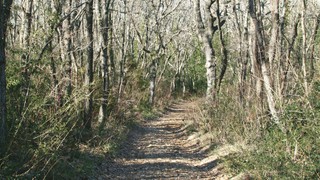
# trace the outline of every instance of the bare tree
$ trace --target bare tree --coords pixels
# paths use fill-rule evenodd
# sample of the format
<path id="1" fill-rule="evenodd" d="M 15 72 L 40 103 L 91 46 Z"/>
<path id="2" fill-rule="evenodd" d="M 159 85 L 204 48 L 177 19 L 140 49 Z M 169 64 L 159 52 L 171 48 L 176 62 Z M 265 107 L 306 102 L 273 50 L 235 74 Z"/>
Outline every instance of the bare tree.
<path id="1" fill-rule="evenodd" d="M 273 0 L 275 1 L 271 1 L 271 8 L 272 20 L 272 24 L 271 35 L 268 50 L 268 54 L 270 66 L 270 70 L 272 73 L 272 68 L 274 63 L 273 63 L 275 58 L 277 42 L 280 42 L 278 41 L 279 33 L 279 0 Z"/>
<path id="2" fill-rule="evenodd" d="M 85 22 L 86 28 L 87 45 L 86 50 L 86 70 L 85 79 L 86 95 L 85 101 L 84 116 L 84 124 L 85 128 L 90 129 L 91 129 L 92 118 L 93 108 L 93 96 L 92 92 L 93 74 L 93 58 L 94 53 L 93 48 L 93 0 L 89 0 L 87 4 L 86 5 L 86 24 Z"/>
<path id="3" fill-rule="evenodd" d="M 302 66 L 303 82 L 303 86 L 305 91 L 305 95 L 308 96 L 309 92 L 307 76 L 307 67 L 306 63 L 307 59 L 307 40 L 306 23 L 306 11 L 307 9 L 306 4 L 306 0 L 302 0 L 301 3 L 302 10 L 301 21 L 302 39 Z"/>
<path id="4" fill-rule="evenodd" d="M 280 129 L 282 127 L 279 120 L 278 112 L 276 111 L 274 98 L 273 96 L 273 92 L 270 80 L 270 74 L 269 70 L 267 66 L 267 61 L 265 55 L 265 39 L 263 35 L 262 29 L 263 25 L 260 19 L 258 19 L 256 8 L 260 11 L 260 0 L 249 0 L 249 11 L 251 18 L 254 31 L 255 39 L 254 37 L 255 43 L 255 47 L 254 45 L 255 53 L 252 55 L 255 56 L 255 60 L 259 62 L 257 63 L 260 67 L 263 80 L 263 84 L 266 92 L 267 100 L 270 113 L 274 122 L 279 125 Z"/>
<path id="5" fill-rule="evenodd" d="M 201 5 L 200 0 L 195 0 L 195 6 L 194 6 L 197 19 L 197 22 L 199 37 L 202 42 L 204 47 L 204 51 L 206 59 L 206 67 L 207 73 L 206 71 L 207 79 L 207 90 L 206 94 L 207 102 L 209 102 L 213 101 L 216 92 L 215 88 L 216 76 L 216 62 L 215 51 L 212 45 L 212 39 L 215 31 L 213 30 L 214 26 L 213 25 L 214 21 L 213 17 L 211 13 L 211 7 L 214 3 L 216 1 L 209 0 L 211 1 L 206 1 L 205 6 L 205 11 L 208 15 L 207 19 L 205 22 L 201 11 Z"/>
<path id="6" fill-rule="evenodd" d="M 239 92 L 239 99 L 243 106 L 245 105 L 245 100 L 246 100 L 245 96 L 246 92 L 246 82 L 248 74 L 247 75 L 248 70 L 249 58 L 249 41 L 248 22 L 247 17 L 248 13 L 244 10 L 245 13 L 242 12 L 241 6 L 238 0 L 234 0 L 233 2 L 232 9 L 234 17 L 234 24 L 237 34 L 234 35 L 238 38 L 236 42 L 238 46 L 236 50 L 239 55 L 237 58 L 238 62 L 238 76 L 239 86 L 238 84 Z"/>
<path id="7" fill-rule="evenodd" d="M 310 59 L 310 80 L 313 80 L 314 77 L 316 72 L 315 63 L 315 42 L 317 35 L 319 27 L 320 19 L 320 14 L 318 13 L 317 13 L 315 18 L 314 21 L 312 36 L 311 44 Z"/>
<path id="8" fill-rule="evenodd" d="M 64 89 L 66 97 L 70 97 L 70 96 L 72 92 L 72 59 L 71 55 L 72 47 L 71 41 L 72 31 L 71 16 L 72 0 L 71 0 L 64 1 L 64 4 L 62 4 L 63 8 L 63 15 L 66 16 L 66 17 L 62 24 L 61 29 L 62 36 L 60 40 L 61 58 L 65 67 L 64 78 L 65 85 Z"/>
<path id="9" fill-rule="evenodd" d="M 225 74 L 227 69 L 228 61 L 228 54 L 225 41 L 223 35 L 222 26 L 224 22 L 223 22 L 221 18 L 221 14 L 220 9 L 221 11 L 220 4 L 220 0 L 217 0 L 216 4 L 217 4 L 216 12 L 217 24 L 218 29 L 219 33 L 219 38 L 221 45 L 221 62 L 222 64 L 220 73 L 218 81 L 216 85 L 217 91 L 217 93 L 219 93 L 220 87 Z"/>
<path id="10" fill-rule="evenodd" d="M 217 30 L 221 31 L 221 27 L 225 24 L 225 20 L 221 20 L 220 7 L 220 2 L 215 0 L 209 0 L 205 1 L 204 9 L 204 13 L 202 15 L 201 4 L 201 0 L 194 0 L 195 5 L 196 21 L 197 22 L 199 39 L 200 39 L 203 45 L 203 50 L 205 55 L 206 61 L 206 65 L 207 87 L 206 98 L 208 103 L 214 100 L 215 96 L 223 78 L 226 71 L 227 65 L 227 49 L 226 51 L 224 40 L 222 36 L 222 32 L 220 32 L 219 37 L 221 44 L 222 50 L 221 48 L 222 56 L 222 65 L 219 77 L 218 79 L 217 74 L 217 59 L 214 48 L 212 43 L 214 34 Z M 215 3 L 217 3 L 216 16 L 211 12 L 212 8 Z M 214 24 L 217 23 L 217 25 Z"/>
<path id="11" fill-rule="evenodd" d="M 124 0 L 123 3 L 123 13 L 121 13 L 122 19 L 122 24 L 121 41 L 119 44 L 121 44 L 120 51 L 120 55 L 119 70 L 120 74 L 119 75 L 118 94 L 118 102 L 120 102 L 123 91 L 125 85 L 125 81 L 126 73 L 125 68 L 127 59 L 127 55 L 128 41 L 127 42 L 128 35 L 128 31 L 127 16 L 128 12 L 127 11 L 128 9 L 127 4 L 128 4 L 127 0 Z"/>
<path id="12" fill-rule="evenodd" d="M 31 48 L 30 47 L 30 42 L 31 30 L 32 22 L 33 18 L 32 17 L 34 5 L 33 4 L 33 0 L 28 0 L 23 3 L 24 8 L 22 8 L 23 12 L 23 17 L 22 28 L 23 30 L 21 31 L 22 35 L 22 43 L 21 45 L 24 50 L 24 53 L 22 54 L 21 61 L 24 66 L 24 70 L 22 75 L 24 79 L 24 82 L 21 89 L 23 94 L 24 94 L 23 98 L 21 98 L 20 113 L 23 111 L 28 101 L 30 80 L 30 65 L 29 63 L 31 54 L 30 53 Z"/>
<path id="13" fill-rule="evenodd" d="M 109 92 L 110 94 L 110 85 L 109 62 L 110 56 L 109 52 L 110 44 L 109 36 L 110 26 L 110 17 L 109 19 L 110 13 L 111 15 L 110 8 L 111 0 L 100 0 L 99 3 L 99 13 L 100 19 L 99 26 L 100 34 L 99 41 L 100 41 L 99 45 L 101 49 L 101 53 L 103 54 L 100 55 L 101 61 L 101 76 L 103 80 L 102 89 L 102 100 L 100 108 L 99 117 L 99 122 L 102 123 L 106 120 L 106 117 L 108 113 L 107 111 Z"/>

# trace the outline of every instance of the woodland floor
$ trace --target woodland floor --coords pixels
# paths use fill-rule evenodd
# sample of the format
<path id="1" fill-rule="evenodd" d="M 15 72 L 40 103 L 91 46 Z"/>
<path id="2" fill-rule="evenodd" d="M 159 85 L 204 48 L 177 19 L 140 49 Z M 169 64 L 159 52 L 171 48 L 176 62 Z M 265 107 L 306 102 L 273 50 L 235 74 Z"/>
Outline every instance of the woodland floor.
<path id="1" fill-rule="evenodd" d="M 223 167 L 219 163 L 219 156 L 210 154 L 208 149 L 200 145 L 200 141 L 188 131 L 187 124 L 196 112 L 196 103 L 188 101 L 180 101 L 169 106 L 160 118 L 150 120 L 146 120 L 141 123 L 130 132 L 127 140 L 121 147 L 120 151 L 116 158 L 111 160 L 110 159 L 103 163 L 101 169 L 103 169 L 101 173 L 97 179 L 229 179 L 229 177 L 223 173 Z"/>

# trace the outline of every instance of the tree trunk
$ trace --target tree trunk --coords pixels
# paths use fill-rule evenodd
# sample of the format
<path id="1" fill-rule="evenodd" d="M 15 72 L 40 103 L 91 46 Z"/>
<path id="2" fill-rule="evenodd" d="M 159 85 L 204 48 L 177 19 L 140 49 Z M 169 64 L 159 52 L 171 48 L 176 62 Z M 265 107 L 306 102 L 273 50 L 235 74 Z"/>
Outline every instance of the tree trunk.
<path id="1" fill-rule="evenodd" d="M 0 0 L 0 8 L 1 12 L 0 21 L 0 153 L 1 153 L 6 149 L 4 149 L 6 142 L 7 129 L 6 128 L 7 108 L 6 103 L 6 71 L 5 73 L 6 65 L 6 55 L 5 51 L 6 41 L 6 36 L 7 22 L 10 16 L 10 12 L 12 3 L 14 1 L 10 0 Z"/>
<path id="2" fill-rule="evenodd" d="M 305 96 L 307 97 L 309 92 L 308 88 L 307 73 L 306 61 L 307 59 L 307 41 L 306 24 L 305 20 L 306 22 L 306 4 L 305 0 L 302 0 L 302 12 L 301 19 L 302 37 L 302 64 L 303 84 L 305 92 Z"/>
<path id="3" fill-rule="evenodd" d="M 315 65 L 315 56 L 314 58 L 315 47 L 316 43 L 315 42 L 316 40 L 319 27 L 320 19 L 320 15 L 319 12 L 316 16 L 315 20 L 314 21 L 314 25 L 312 35 L 311 49 L 310 56 L 310 81 L 312 81 L 316 72 Z"/>
<path id="4" fill-rule="evenodd" d="M 109 13 L 108 17 L 108 21 L 109 25 L 108 24 L 109 32 L 109 42 L 110 40 L 109 47 L 109 52 L 110 68 L 109 67 L 110 75 L 110 81 L 111 79 L 110 85 L 111 87 L 115 85 L 116 81 L 116 72 L 114 51 L 114 38 L 113 40 L 114 34 L 113 22 L 112 15 L 114 14 L 110 13 Z M 114 8 L 114 1 L 116 0 L 111 0 L 110 5 L 110 9 Z"/>
<path id="5" fill-rule="evenodd" d="M 3 148 L 5 144 L 6 134 L 6 75 L 5 70 L 6 64 L 5 45 L 5 29 L 4 24 L 5 20 L 1 14 L 0 21 L 0 124 L 0 144 L 1 150 L 0 148 L 0 153 L 3 152 L 4 149 L 1 148 Z M 3 2 L 4 1 L 0 0 L 0 4 L 1 12 L 3 9 Z"/>
<path id="6" fill-rule="evenodd" d="M 59 86 L 58 88 L 59 84 L 57 74 L 57 70 L 55 60 L 53 56 L 51 55 L 50 60 L 50 66 L 52 74 L 53 89 L 55 101 L 56 108 L 57 107 L 61 105 L 60 102 L 61 104 L 61 98 L 59 92 Z M 49 48 L 48 49 L 50 50 L 48 50 L 50 54 L 54 54 L 53 53 L 53 51 L 52 40 L 49 44 Z"/>
<path id="7" fill-rule="evenodd" d="M 66 95 L 68 97 L 71 95 L 72 91 L 72 66 L 71 47 L 72 47 L 71 43 L 71 33 L 72 29 L 71 24 L 71 16 L 68 16 L 64 21 L 62 25 L 63 33 L 63 47 L 62 45 L 63 50 L 62 51 L 63 59 L 65 66 L 65 75 L 64 73 L 65 81 L 65 87 L 64 87 Z M 71 12 L 72 0 L 67 0 L 65 4 L 65 11 L 64 9 L 65 14 L 70 14 Z"/>
<path id="8" fill-rule="evenodd" d="M 250 59 L 251 57 L 251 72 L 253 76 L 250 77 L 252 77 L 251 82 L 252 86 L 255 86 L 255 94 L 258 99 L 260 99 L 260 104 L 262 108 L 263 106 L 263 100 L 262 85 L 262 81 L 261 68 L 258 52 L 258 45 L 257 40 L 256 31 L 255 27 L 254 27 L 251 22 L 250 31 L 250 35 L 248 40 L 249 46 L 248 44 Z"/>
<path id="9" fill-rule="evenodd" d="M 200 0 L 195 0 L 195 7 L 196 19 L 198 28 L 199 38 L 202 42 L 204 47 L 204 51 L 206 60 L 206 66 L 205 64 L 206 70 L 207 84 L 206 99 L 207 103 L 209 103 L 213 101 L 215 96 L 215 92 L 216 72 L 216 65 L 215 52 L 212 45 L 212 37 L 214 33 L 213 29 L 213 19 L 211 15 L 209 15 L 207 22 L 207 27 L 205 27 L 201 13 L 200 2 Z M 211 14 L 210 9 L 210 8 L 212 4 L 207 2 L 206 7 L 206 12 L 210 14 Z"/>
<path id="10" fill-rule="evenodd" d="M 273 94 L 273 92 L 270 81 L 269 72 L 267 65 L 265 54 L 264 38 L 261 31 L 262 23 L 257 17 L 256 12 L 256 3 L 260 3 L 260 1 L 250 0 L 249 1 L 249 11 L 253 25 L 255 36 L 256 45 L 258 52 L 253 55 L 257 56 L 255 60 L 258 60 L 261 67 L 261 73 L 263 78 L 263 82 L 267 98 L 267 101 L 270 113 L 274 122 L 283 130 L 283 129 L 280 123 L 278 115 L 276 110 L 275 105 Z"/>
<path id="11" fill-rule="evenodd" d="M 295 21 L 293 27 L 291 36 L 289 40 L 287 49 L 286 54 L 286 59 L 283 66 L 283 71 L 281 81 L 281 93 L 283 96 L 286 91 L 287 87 L 287 83 L 289 74 L 289 70 L 291 62 L 291 54 L 294 49 L 294 44 L 295 44 L 298 33 L 298 27 L 300 20 L 300 16 L 298 16 Z"/>
<path id="12" fill-rule="evenodd" d="M 219 93 L 219 92 L 223 78 L 227 69 L 228 61 L 228 52 L 225 45 L 225 40 L 223 38 L 223 33 L 221 27 L 220 6 L 220 2 L 221 1 L 217 0 L 217 6 L 216 15 L 218 22 L 218 24 L 219 38 L 221 45 L 221 52 L 222 60 L 221 58 L 222 65 L 218 81 L 217 86 L 217 93 Z"/>
<path id="13" fill-rule="evenodd" d="M 108 98 L 110 90 L 109 89 L 110 80 L 109 75 L 109 65 L 108 61 L 109 57 L 109 53 L 108 49 L 109 45 L 108 39 L 109 41 L 109 17 L 108 19 L 110 12 L 109 13 L 110 4 L 111 0 L 101 0 L 99 1 L 100 7 L 99 12 L 100 20 L 99 24 L 101 26 L 99 27 L 100 33 L 100 45 L 102 54 L 101 57 L 101 76 L 103 80 L 102 89 L 102 100 L 100 108 L 99 116 L 99 120 L 98 120 L 101 125 L 104 123 L 108 114 L 107 110 L 108 102 Z"/>
<path id="14" fill-rule="evenodd" d="M 149 83 L 149 92 L 150 90 L 149 102 L 150 106 L 153 106 L 154 102 L 155 95 L 156 77 L 157 69 L 156 64 L 156 60 L 154 60 L 156 59 L 152 60 L 152 62 L 150 66 Z"/>
<path id="15" fill-rule="evenodd" d="M 23 78 L 23 84 L 21 88 L 22 94 L 23 94 L 23 98 L 21 98 L 20 110 L 20 114 L 22 114 L 22 112 L 27 104 L 28 100 L 29 92 L 30 78 L 30 74 L 28 70 L 30 69 L 29 65 L 30 55 L 30 42 L 31 28 L 32 22 L 33 0 L 29 0 L 27 1 L 26 1 L 23 17 L 24 17 L 23 21 L 22 40 L 22 48 L 24 49 L 24 53 L 22 55 L 21 60 L 23 65 L 23 69 L 24 69 L 22 74 Z"/>
<path id="16" fill-rule="evenodd" d="M 269 44 L 268 53 L 270 68 L 270 72 L 273 72 L 273 68 L 276 51 L 276 47 L 278 39 L 279 31 L 279 0 L 272 0 L 271 10 L 272 16 L 272 23 L 271 36 Z"/>
<path id="17" fill-rule="evenodd" d="M 247 73 L 247 67 L 249 56 L 248 58 L 249 52 L 248 53 L 249 44 L 248 46 L 249 41 L 248 37 L 247 16 L 244 18 L 246 23 L 244 25 L 243 31 L 240 23 L 240 19 L 237 10 L 237 5 L 236 0 L 233 0 L 233 11 L 235 19 L 235 24 L 238 34 L 237 34 L 239 38 L 238 41 L 238 53 L 239 51 L 238 64 L 239 69 L 238 72 L 238 81 L 239 96 L 239 100 L 242 106 L 246 105 L 245 100 L 245 91 L 246 86 L 245 85 Z"/>
<path id="18" fill-rule="evenodd" d="M 84 127 L 87 129 L 91 129 L 92 116 L 93 110 L 93 97 L 92 93 L 93 73 L 93 23 L 93 0 L 89 0 L 87 5 L 86 6 L 86 34 L 87 40 L 86 59 L 86 67 L 85 82 L 86 96 L 85 100 L 84 117 Z"/>
<path id="19" fill-rule="evenodd" d="M 122 93 L 124 88 L 126 72 L 125 71 L 126 58 L 127 48 L 127 44 L 126 40 L 127 34 L 127 22 L 126 24 L 127 18 L 127 0 L 124 0 L 124 11 L 125 11 L 122 27 L 123 25 L 123 30 L 121 34 L 121 41 L 122 39 L 121 46 L 121 57 L 119 69 L 120 72 L 118 90 L 118 102 L 122 101 L 121 100 Z"/>

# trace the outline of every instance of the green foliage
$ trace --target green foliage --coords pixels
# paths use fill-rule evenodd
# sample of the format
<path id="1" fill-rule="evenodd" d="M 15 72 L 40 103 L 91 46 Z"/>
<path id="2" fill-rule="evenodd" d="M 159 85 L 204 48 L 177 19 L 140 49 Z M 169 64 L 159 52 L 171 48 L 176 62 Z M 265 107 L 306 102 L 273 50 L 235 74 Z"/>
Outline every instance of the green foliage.
<path id="1" fill-rule="evenodd" d="M 134 119 L 131 113 L 120 114 L 112 114 L 116 119 L 110 119 L 106 127 L 102 131 L 94 130 L 99 126 L 94 126 L 92 132 L 82 128 L 82 116 L 81 112 L 83 99 L 83 91 L 73 91 L 73 96 L 65 100 L 65 104 L 57 110 L 54 102 L 50 97 L 42 99 L 32 99 L 28 109 L 24 112 L 25 116 L 21 121 L 17 123 L 15 130 L 11 136 L 11 144 L 8 150 L 8 156 L 0 161 L 0 173 L 3 177 L 28 179 L 33 178 L 73 179 L 74 177 L 85 178 L 90 177 L 100 162 L 104 160 L 106 154 L 110 155 L 114 155 L 118 150 L 119 145 L 125 138 L 129 128 L 134 124 L 130 122 Z"/>
<path id="2" fill-rule="evenodd" d="M 156 113 L 151 110 L 146 110 L 148 111 L 143 111 L 142 113 L 142 117 L 147 120 L 151 120 L 157 118 L 158 116 Z"/>
<path id="3" fill-rule="evenodd" d="M 231 155 L 225 159 L 229 169 L 234 173 L 244 172 L 249 172 L 257 178 L 262 179 L 320 179 L 320 148 L 320 140 L 319 136 L 320 132 L 320 125 L 319 121 L 320 117 L 320 110 L 318 105 L 320 92 L 318 88 L 319 86 L 318 82 L 316 82 L 311 96 L 310 97 L 311 100 L 309 106 L 304 99 L 304 101 L 296 100 L 287 105 L 282 115 L 281 120 L 285 125 L 286 131 L 284 134 L 276 125 L 270 125 L 263 129 L 261 137 L 258 140 L 256 146 L 253 150 L 249 150 L 240 155 L 238 154 Z"/>
<path id="4" fill-rule="evenodd" d="M 205 57 L 199 45 L 193 52 L 190 56 L 190 57 L 185 67 L 185 77 L 189 91 L 190 89 L 192 94 L 193 93 L 197 92 L 201 94 L 205 92 L 206 88 L 206 76 L 205 61 Z M 196 41 L 195 44 L 197 44 Z"/>
<path id="5" fill-rule="evenodd" d="M 8 87 L 7 85 L 8 122 L 10 142 L 8 145 L 6 156 L 0 158 L 0 178 L 39 179 L 46 177 L 52 179 L 56 178 L 61 179 L 71 179 L 75 177 L 88 177 L 96 167 L 98 163 L 104 160 L 105 154 L 113 154 L 117 151 L 118 145 L 123 140 L 129 126 L 132 126 L 133 114 L 126 109 L 120 109 L 111 114 L 118 119 L 108 122 L 108 126 L 101 131 L 96 130 L 96 124 L 91 132 L 84 130 L 82 126 L 82 114 L 84 95 L 84 88 L 80 88 L 74 89 L 70 97 L 64 96 L 61 105 L 58 93 L 58 88 L 63 88 L 61 84 L 57 87 L 53 87 L 52 75 L 50 69 L 50 60 L 45 55 L 41 62 L 35 62 L 31 59 L 29 64 L 30 70 L 30 81 L 28 85 L 28 89 L 22 89 L 25 84 L 19 60 L 21 53 L 11 51 L 12 59 L 7 67 Z M 110 97 L 110 110 L 117 109 L 116 104 Z M 41 66 L 46 67 L 41 71 L 36 69 Z M 126 105 L 122 108 L 132 109 Z M 95 110 L 96 110 L 99 103 L 96 103 Z M 95 85 L 96 90 L 101 88 Z M 95 94 L 98 99 L 100 94 Z M 26 97 L 24 92 L 28 92 Z M 125 111 L 130 113 L 120 113 Z M 107 129 L 108 133 L 104 133 Z"/>
<path id="6" fill-rule="evenodd" d="M 205 104 L 203 108 L 205 116 L 205 119 L 202 120 L 200 127 L 202 129 L 206 132 L 212 133 L 215 139 L 213 140 L 222 143 L 228 142 L 229 143 L 234 143 L 240 141 L 244 141 L 248 139 L 253 135 L 257 133 L 258 123 L 252 120 L 251 118 L 255 112 L 252 110 L 245 110 L 241 104 L 230 94 L 236 93 L 233 91 L 226 92 L 224 88 L 219 95 L 219 99 L 215 102 L 211 104 Z"/>
<path id="7" fill-rule="evenodd" d="M 308 133 L 304 133 L 303 130 L 297 130 L 293 133 L 284 134 L 275 127 L 268 130 L 258 144 L 255 150 L 247 152 L 239 156 L 239 154 L 231 155 L 227 159 L 229 169 L 235 173 L 246 171 L 248 171 L 253 174 L 256 178 L 263 179 L 275 179 L 273 178 L 282 179 L 319 179 L 320 175 L 319 171 L 320 163 L 319 148 L 320 142 L 319 138 L 320 128 L 318 125 L 317 127 L 303 127 L 304 131 L 308 131 Z M 299 132 L 300 137 L 296 137 Z M 302 132 L 303 136 L 300 136 Z"/>

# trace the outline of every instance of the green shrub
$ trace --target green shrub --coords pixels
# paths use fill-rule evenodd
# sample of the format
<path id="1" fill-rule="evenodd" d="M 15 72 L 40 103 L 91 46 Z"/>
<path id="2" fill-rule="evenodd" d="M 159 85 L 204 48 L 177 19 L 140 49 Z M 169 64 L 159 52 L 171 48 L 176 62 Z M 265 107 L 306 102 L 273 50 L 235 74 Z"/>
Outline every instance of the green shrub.
<path id="1" fill-rule="evenodd" d="M 282 132 L 278 127 L 270 123 L 267 127 L 261 130 L 262 134 L 255 145 L 255 149 L 240 155 L 239 154 L 230 156 L 226 158 L 229 169 L 235 173 L 238 173 L 242 171 L 248 171 L 253 174 L 254 177 L 262 179 L 320 179 L 320 137 L 320 124 L 319 120 L 320 118 L 319 109 L 316 102 L 310 104 L 309 106 L 296 100 L 292 103 L 287 105 L 282 115 L 281 120 L 285 125 L 286 132 Z M 317 98 L 317 96 L 313 96 L 313 98 Z"/>

